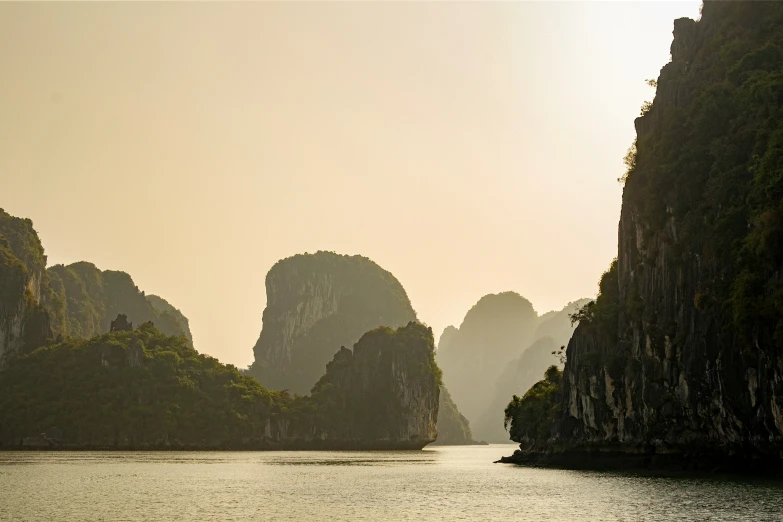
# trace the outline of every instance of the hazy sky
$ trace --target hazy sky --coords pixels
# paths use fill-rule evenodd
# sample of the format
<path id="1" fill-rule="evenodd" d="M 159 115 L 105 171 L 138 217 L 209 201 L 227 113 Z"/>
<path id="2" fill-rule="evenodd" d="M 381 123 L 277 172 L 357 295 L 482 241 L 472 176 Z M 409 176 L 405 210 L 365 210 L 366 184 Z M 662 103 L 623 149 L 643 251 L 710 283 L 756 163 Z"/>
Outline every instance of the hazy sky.
<path id="1" fill-rule="evenodd" d="M 449 324 L 459 324 L 466 311 L 485 293 L 514 290 L 530 299 L 540 314 L 596 292 L 598 279 L 616 254 L 623 157 L 634 136 L 633 120 L 654 91 L 644 83 L 668 61 L 673 19 L 683 16 L 698 17 L 699 1 L 680 2 L 396 3 L 244 3 L 84 4 L 0 3 L 0 208 L 33 220 L 52 264 L 88 260 L 103 269 L 127 270 L 141 289 L 164 296 L 190 319 L 197 349 L 242 367 L 251 363 L 265 303 L 264 275 L 277 260 L 298 253 L 325 250 L 368 256 L 400 279 L 421 319 L 439 331 Z"/>

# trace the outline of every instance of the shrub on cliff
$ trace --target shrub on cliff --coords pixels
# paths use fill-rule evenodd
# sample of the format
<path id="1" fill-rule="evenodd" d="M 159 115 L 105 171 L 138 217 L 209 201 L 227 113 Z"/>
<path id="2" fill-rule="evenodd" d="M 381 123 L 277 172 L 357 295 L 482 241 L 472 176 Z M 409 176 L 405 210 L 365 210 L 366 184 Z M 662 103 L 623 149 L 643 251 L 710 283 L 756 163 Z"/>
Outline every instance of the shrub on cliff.
<path id="1" fill-rule="evenodd" d="M 522 398 L 514 395 L 511 401 L 505 409 L 504 426 L 508 429 L 511 440 L 521 443 L 543 441 L 549 438 L 553 423 L 559 418 L 561 410 L 560 403 L 560 392 L 563 372 L 553 365 L 546 370 L 544 379 L 538 382 L 526 392 Z"/>
<path id="2" fill-rule="evenodd" d="M 583 329 L 587 329 L 610 340 L 614 340 L 616 336 L 619 307 L 618 262 L 615 257 L 608 270 L 601 277 L 599 284 L 599 292 L 596 299 L 587 303 L 570 316 L 571 322 L 583 325 Z"/>

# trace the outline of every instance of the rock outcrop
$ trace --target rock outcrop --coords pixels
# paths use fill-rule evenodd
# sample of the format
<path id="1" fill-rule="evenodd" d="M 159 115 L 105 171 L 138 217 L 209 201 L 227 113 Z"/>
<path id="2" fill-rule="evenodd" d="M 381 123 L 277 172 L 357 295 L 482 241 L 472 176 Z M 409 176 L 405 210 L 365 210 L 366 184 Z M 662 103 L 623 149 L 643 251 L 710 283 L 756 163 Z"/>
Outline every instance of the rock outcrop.
<path id="1" fill-rule="evenodd" d="M 136 286 L 129 274 L 120 271 L 100 270 L 94 264 L 87 262 L 79 262 L 68 265 L 56 265 L 47 269 L 53 296 L 60 306 L 60 310 L 51 309 L 52 326 L 55 333 L 73 337 L 88 338 L 108 332 L 112 321 L 119 314 L 125 314 L 131 323 L 139 325 L 149 321 L 154 323 L 159 330 L 169 335 L 183 335 L 192 343 L 192 337 L 187 319 L 175 308 L 158 296 L 148 296 Z"/>
<path id="2" fill-rule="evenodd" d="M 30 220 L 13 217 L 0 208 L 0 368 L 4 367 L 10 357 L 22 350 L 42 344 L 51 334 L 48 317 L 41 303 L 48 284 L 45 269 L 46 259 L 43 248 Z"/>
<path id="3" fill-rule="evenodd" d="M 783 5 L 775 2 L 706 2 L 700 22 L 684 19 L 675 21 L 672 61 L 661 70 L 654 104 L 637 122 L 637 151 L 630 159 L 620 219 L 618 258 L 601 280 L 599 300 L 584 310 L 581 321 L 568 346 L 562 386 L 562 415 L 547 438 L 517 453 L 512 460 L 572 466 L 643 466 L 666 465 L 704 469 L 779 470 L 783 453 L 783 250 L 783 177 L 783 127 Z"/>
<path id="4" fill-rule="evenodd" d="M 437 439 L 438 412 L 441 374 L 434 360 L 435 351 L 432 330 L 417 322 L 411 322 L 395 331 L 387 327 L 378 328 L 364 334 L 351 350 L 341 347 L 326 368 L 326 372 L 313 388 L 309 401 L 316 411 L 314 424 L 305 419 L 293 425 L 295 436 L 309 438 L 309 433 L 314 433 L 314 440 L 327 442 L 331 447 L 419 449 Z"/>
<path id="5" fill-rule="evenodd" d="M 300 394 L 307 393 L 323 373 L 323 369 L 340 346 L 351 346 L 367 331 L 380 326 L 397 328 L 417 318 L 403 287 L 393 275 L 365 257 L 340 255 L 330 252 L 319 252 L 315 254 L 297 255 L 280 261 L 273 266 L 266 278 L 267 305 L 263 313 L 263 328 L 254 349 L 255 360 L 249 372 L 265 386 L 274 389 L 287 389 Z"/>
<path id="6" fill-rule="evenodd" d="M 147 296 L 137 288 L 128 273 L 113 271 L 101 271 L 91 263 L 83 262 L 46 268 L 47 259 L 41 242 L 31 220 L 14 217 L 0 209 L 0 369 L 15 354 L 41 346 L 54 337 L 72 337 L 89 338 L 109 331 L 112 320 L 119 314 L 126 314 L 131 321 L 137 324 L 152 321 L 164 332 L 171 335 L 183 335 L 192 340 L 187 319 L 166 301 L 156 296 Z"/>
<path id="7" fill-rule="evenodd" d="M 181 311 L 172 305 L 166 300 L 156 295 L 146 295 L 146 299 L 153 307 L 156 313 L 155 319 L 151 319 L 159 330 L 170 335 L 183 335 L 189 340 L 192 345 L 193 342 L 192 335 L 190 330 L 188 318 L 184 316 Z"/>

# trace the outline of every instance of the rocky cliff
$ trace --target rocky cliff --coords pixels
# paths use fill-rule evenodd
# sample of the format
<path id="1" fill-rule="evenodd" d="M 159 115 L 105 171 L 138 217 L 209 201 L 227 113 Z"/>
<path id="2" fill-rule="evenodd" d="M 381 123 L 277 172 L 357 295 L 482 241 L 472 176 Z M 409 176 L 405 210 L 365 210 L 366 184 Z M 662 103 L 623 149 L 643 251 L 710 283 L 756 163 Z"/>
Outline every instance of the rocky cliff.
<path id="1" fill-rule="evenodd" d="M 171 335 L 183 335 L 192 343 L 192 338 L 187 319 L 175 308 L 159 296 L 148 296 L 136 286 L 129 274 L 119 271 L 102 271 L 90 262 L 78 262 L 66 266 L 56 265 L 47 269 L 50 285 L 55 298 L 61 305 L 61 311 L 51 313 L 53 330 L 57 334 L 76 337 L 89 338 L 109 331 L 111 321 L 119 314 L 125 314 L 132 323 L 138 325 L 151 320 L 163 333 Z"/>
<path id="2" fill-rule="evenodd" d="M 326 372 L 313 388 L 309 403 L 313 410 L 313 421 L 305 417 L 300 423 L 293 425 L 299 435 L 314 430 L 316 439 L 350 447 L 419 449 L 437 439 L 438 411 L 441 375 L 434 359 L 435 351 L 432 330 L 415 321 L 394 331 L 386 327 L 378 328 L 364 334 L 351 350 L 342 347 L 327 366 Z"/>
<path id="3" fill-rule="evenodd" d="M 419 449 L 436 439 L 440 373 L 435 363 L 432 331 L 416 322 L 394 331 L 383 327 L 364 334 L 352 351 L 344 348 L 335 355 L 310 397 L 293 397 L 287 393 L 266 390 L 250 377 L 241 375 L 237 368 L 196 352 L 182 336 L 165 336 L 148 322 L 133 330 L 122 328 L 88 340 L 69 339 L 11 359 L 0 381 L 0 448 L 121 449 Z"/>
<path id="4" fill-rule="evenodd" d="M 136 324 L 152 321 L 164 332 L 171 335 L 183 335 L 192 340 L 187 319 L 175 308 L 158 296 L 147 296 L 136 287 L 128 273 L 112 271 L 101 271 L 91 263 L 81 262 L 66 266 L 56 265 L 47 269 L 43 247 L 30 219 L 14 218 L 0 208 L 0 369 L 11 355 L 43 345 L 50 338 L 59 336 L 89 338 L 109 331 L 110 321 L 120 313 L 124 313 Z"/>
<path id="5" fill-rule="evenodd" d="M 653 104 L 636 122 L 637 141 L 627 160 L 629 166 L 620 218 L 618 258 L 601 280 L 599 298 L 581 313 L 582 320 L 568 346 L 562 385 L 562 414 L 547 436 L 514 459 L 573 465 L 601 465 L 613 460 L 619 465 L 672 465 L 714 469 L 779 469 L 783 446 L 783 176 L 783 4 L 772 2 L 704 2 L 702 20 L 676 19 L 670 61 L 661 71 Z"/>
<path id="6" fill-rule="evenodd" d="M 266 278 L 267 306 L 263 313 L 263 328 L 254 349 L 255 361 L 249 372 L 265 386 L 276 389 L 287 389 L 302 394 L 307 393 L 323 373 L 323 369 L 340 346 L 351 346 L 367 331 L 380 326 L 396 328 L 417 318 L 403 287 L 393 275 L 365 257 L 340 255 L 330 252 L 319 252 L 315 254 L 297 255 L 280 261 L 273 266 Z"/>
<path id="7" fill-rule="evenodd" d="M 48 284 L 45 269 L 46 259 L 43 248 L 30 220 L 13 217 L 0 208 L 0 369 L 4 366 L 9 358 L 20 351 L 41 344 L 51 335 L 48 319 L 41 302 Z"/>
<path id="8" fill-rule="evenodd" d="M 193 340 L 189 325 L 189 321 L 180 310 L 173 306 L 166 300 L 156 295 L 147 295 L 146 298 L 156 312 L 156 318 L 151 320 L 155 323 L 159 330 L 170 335 L 184 335 L 192 345 Z"/>

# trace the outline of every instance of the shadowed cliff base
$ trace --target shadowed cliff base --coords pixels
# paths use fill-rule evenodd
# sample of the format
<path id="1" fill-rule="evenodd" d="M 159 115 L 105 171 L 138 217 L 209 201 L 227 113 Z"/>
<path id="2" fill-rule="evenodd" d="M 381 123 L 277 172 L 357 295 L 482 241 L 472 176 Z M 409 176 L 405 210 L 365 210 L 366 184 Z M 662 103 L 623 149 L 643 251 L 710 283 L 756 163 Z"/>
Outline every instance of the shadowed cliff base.
<path id="1" fill-rule="evenodd" d="M 769 458 L 769 452 L 762 453 L 752 446 L 728 448 L 718 451 L 709 447 L 687 446 L 679 448 L 656 448 L 648 446 L 634 447 L 620 444 L 594 445 L 583 447 L 560 447 L 556 444 L 550 444 L 545 450 L 529 449 L 518 449 L 513 455 L 501 458 L 497 463 L 507 463 L 525 466 L 578 470 L 613 471 L 621 470 L 657 472 L 661 473 L 694 472 L 760 475 L 782 477 L 783 471 L 780 462 Z"/>

